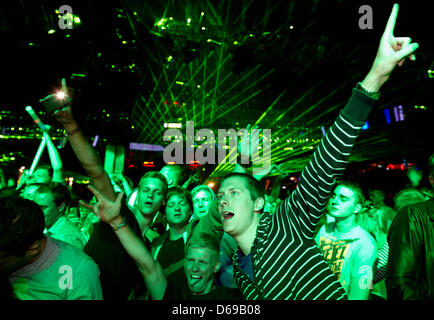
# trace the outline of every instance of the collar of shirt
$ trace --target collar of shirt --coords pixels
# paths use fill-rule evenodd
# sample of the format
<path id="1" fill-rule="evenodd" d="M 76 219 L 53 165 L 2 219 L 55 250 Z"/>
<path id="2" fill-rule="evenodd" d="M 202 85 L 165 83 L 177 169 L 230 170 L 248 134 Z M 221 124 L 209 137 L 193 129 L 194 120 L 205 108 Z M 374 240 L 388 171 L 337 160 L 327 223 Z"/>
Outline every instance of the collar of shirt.
<path id="1" fill-rule="evenodd" d="M 259 256 L 265 248 L 265 244 L 269 230 L 271 226 L 271 219 L 272 215 L 269 213 L 263 213 L 259 222 L 254 241 L 251 250 L 250 254 L 253 262 L 257 265 L 259 260 Z M 239 247 L 237 250 L 234 250 L 232 260 L 239 266 L 239 259 L 238 250 L 241 254 Z"/>
<path id="2" fill-rule="evenodd" d="M 246 257 L 250 256 L 252 263 L 252 268 L 254 281 L 241 269 L 239 257 L 241 253 L 240 249 L 234 250 L 232 257 L 233 265 L 234 278 L 238 286 L 240 287 L 245 299 L 257 299 L 262 297 L 262 289 L 255 283 L 256 279 L 255 277 L 257 270 L 261 265 L 260 260 L 261 254 L 265 248 L 265 244 L 267 240 L 267 236 L 271 225 L 271 214 L 267 213 L 263 213 L 257 229 L 256 236 L 252 246 L 251 253 Z"/>
<path id="3" fill-rule="evenodd" d="M 67 218 L 65 216 L 61 216 L 47 231 L 47 235 L 54 234 L 56 234 L 57 230 L 62 227 L 62 225 L 66 223 L 67 222 Z"/>
<path id="4" fill-rule="evenodd" d="M 57 244 L 52 241 L 48 236 L 47 239 L 46 244 L 42 254 L 37 260 L 30 264 L 26 265 L 20 269 L 16 271 L 9 276 L 12 282 L 17 278 L 23 277 L 24 278 L 30 278 L 36 274 L 44 270 L 49 268 L 56 260 L 60 252 L 60 249 Z"/>

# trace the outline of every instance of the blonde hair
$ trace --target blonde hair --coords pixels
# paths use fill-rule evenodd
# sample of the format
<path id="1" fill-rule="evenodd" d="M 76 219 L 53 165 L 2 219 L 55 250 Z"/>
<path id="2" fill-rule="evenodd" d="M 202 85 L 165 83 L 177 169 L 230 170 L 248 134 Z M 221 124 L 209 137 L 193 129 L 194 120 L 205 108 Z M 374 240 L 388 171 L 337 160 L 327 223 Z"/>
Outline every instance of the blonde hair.
<path id="1" fill-rule="evenodd" d="M 185 254 L 187 254 L 188 250 L 190 247 L 199 248 L 205 248 L 209 249 L 212 253 L 213 258 L 215 258 L 218 262 L 220 258 L 220 245 L 219 240 L 218 240 L 214 234 L 200 232 L 197 236 L 194 236 L 190 238 L 185 247 Z"/>
<path id="2" fill-rule="evenodd" d="M 387 234 L 389 227 L 389 217 L 386 212 L 381 209 L 376 208 L 371 205 L 368 205 L 361 210 L 358 214 L 356 220 L 359 226 L 360 226 L 366 231 L 370 233 L 375 237 L 373 229 L 372 231 L 369 224 L 374 223 L 377 228 L 377 230 L 383 233 Z"/>
<path id="3" fill-rule="evenodd" d="M 211 200 L 214 201 L 216 200 L 216 196 L 214 192 L 209 186 L 205 185 L 199 185 L 195 187 L 191 190 L 192 197 L 193 195 L 193 198 L 195 194 L 201 191 L 203 191 L 208 192 L 211 196 Z"/>
<path id="4" fill-rule="evenodd" d="M 138 189 L 141 189 L 143 186 L 144 180 L 148 178 L 153 178 L 158 179 L 162 182 L 164 186 L 164 190 L 163 191 L 164 197 L 166 197 L 168 189 L 168 184 L 166 179 L 164 175 L 157 171 L 149 171 L 151 172 L 147 172 L 145 175 L 144 174 L 140 180 L 138 187 Z"/>

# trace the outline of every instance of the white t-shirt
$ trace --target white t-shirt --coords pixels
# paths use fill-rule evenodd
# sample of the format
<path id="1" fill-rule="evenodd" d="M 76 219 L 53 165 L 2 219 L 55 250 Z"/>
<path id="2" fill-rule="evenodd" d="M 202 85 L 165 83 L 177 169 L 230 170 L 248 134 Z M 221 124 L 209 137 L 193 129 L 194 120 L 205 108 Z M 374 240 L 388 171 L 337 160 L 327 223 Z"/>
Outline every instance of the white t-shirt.
<path id="1" fill-rule="evenodd" d="M 80 250 L 65 242 L 47 237 L 47 242 L 44 251 L 40 257 L 34 262 L 21 268 L 10 275 L 9 280 L 13 289 L 14 296 L 21 300 L 102 300 L 102 292 L 98 267 L 92 259 Z"/>
<path id="2" fill-rule="evenodd" d="M 51 238 L 52 238 L 66 242 L 83 251 L 87 241 L 84 235 L 79 228 L 70 221 L 64 216 L 61 216 L 52 227 L 45 232 L 44 233 Z"/>
<path id="3" fill-rule="evenodd" d="M 316 242 L 324 256 L 325 259 L 329 264 L 333 273 L 337 275 L 344 289 L 348 292 L 351 276 L 360 279 L 360 285 L 372 288 L 373 274 L 377 257 L 377 246 L 373 237 L 359 226 L 354 227 L 352 230 L 346 233 L 340 233 L 334 227 L 334 223 L 323 225 L 315 238 Z"/>

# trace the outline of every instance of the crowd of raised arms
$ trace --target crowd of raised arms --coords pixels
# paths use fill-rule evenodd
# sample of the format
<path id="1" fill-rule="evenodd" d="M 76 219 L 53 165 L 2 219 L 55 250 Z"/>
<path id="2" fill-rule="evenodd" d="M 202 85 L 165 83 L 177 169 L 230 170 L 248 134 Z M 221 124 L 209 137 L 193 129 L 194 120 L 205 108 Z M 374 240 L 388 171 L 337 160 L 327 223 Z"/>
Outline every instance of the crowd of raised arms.
<path id="1" fill-rule="evenodd" d="M 380 41 L 377 53 L 369 71 L 353 90 L 348 102 L 329 129 L 300 175 L 296 187 L 282 198 L 281 185 L 287 174 L 274 165 L 260 175 L 252 175 L 249 167 L 237 163 L 233 172 L 222 178 L 218 190 L 214 190 L 180 164 L 166 165 L 158 171 L 147 171 L 136 185 L 122 173 L 108 174 L 99 156 L 81 130 L 86 124 L 75 121 L 72 104 L 60 106 L 54 116 L 67 133 L 68 140 L 77 159 L 90 178 L 89 191 L 94 195 L 90 202 L 79 200 L 65 181 L 60 156 L 47 131 L 43 132 L 52 165 L 41 165 L 15 183 L 16 177 L 5 177 L 0 169 L 0 285 L 1 299 L 59 300 L 261 300 L 398 300 L 434 298 L 434 199 L 434 155 L 426 159 L 430 188 L 424 188 L 421 172 L 411 167 L 407 172 L 408 182 L 393 197 L 393 204 L 386 205 L 386 192 L 380 188 L 367 189 L 355 181 L 342 180 L 351 150 L 371 110 L 375 106 L 381 88 L 397 66 L 402 68 L 405 60 L 413 60 L 418 45 L 406 37 L 394 37 L 393 32 L 398 12 L 395 4 Z M 245 135 L 238 145 L 238 153 L 245 157 L 251 157 L 249 136 Z M 272 173 L 277 175 L 271 190 L 266 191 L 260 179 Z M 59 102 L 50 95 L 39 101 L 43 104 Z M 62 81 L 63 89 L 67 93 L 66 83 Z"/>

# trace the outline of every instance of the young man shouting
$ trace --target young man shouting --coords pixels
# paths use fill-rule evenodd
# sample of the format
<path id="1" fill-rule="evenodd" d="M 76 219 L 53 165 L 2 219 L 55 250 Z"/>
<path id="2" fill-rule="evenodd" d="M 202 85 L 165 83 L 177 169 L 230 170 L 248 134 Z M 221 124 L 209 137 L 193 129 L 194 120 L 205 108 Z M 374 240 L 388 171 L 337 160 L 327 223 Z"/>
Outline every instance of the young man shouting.
<path id="1" fill-rule="evenodd" d="M 236 239 L 239 249 L 234 256 L 234 277 L 245 299 L 305 299 L 310 300 L 341 299 L 346 297 L 345 292 L 325 261 L 314 242 L 314 231 L 328 201 L 336 181 L 344 172 L 349 154 L 378 96 L 379 90 L 388 79 L 396 65 L 401 65 L 407 57 L 414 61 L 413 52 L 418 48 L 418 44 L 411 44 L 411 38 L 395 38 L 393 32 L 399 5 L 395 4 L 380 43 L 375 60 L 369 73 L 354 90 L 351 98 L 323 139 L 310 161 L 303 171 L 297 188 L 277 209 L 274 215 L 261 214 L 264 204 L 263 190 L 254 178 L 244 174 L 231 174 L 223 180 L 217 196 L 224 231 Z M 243 272 L 239 267 L 237 261 L 241 257 L 250 255 L 251 267 L 248 272 Z"/>

